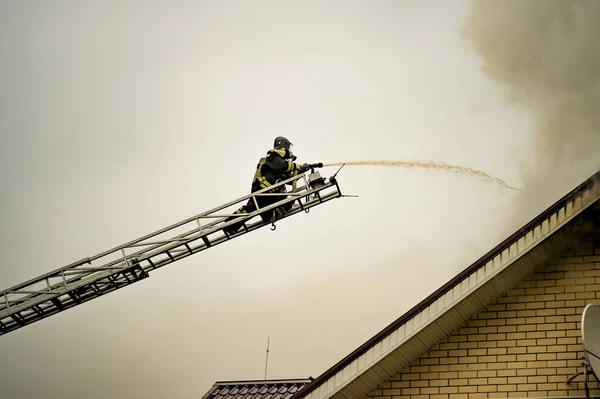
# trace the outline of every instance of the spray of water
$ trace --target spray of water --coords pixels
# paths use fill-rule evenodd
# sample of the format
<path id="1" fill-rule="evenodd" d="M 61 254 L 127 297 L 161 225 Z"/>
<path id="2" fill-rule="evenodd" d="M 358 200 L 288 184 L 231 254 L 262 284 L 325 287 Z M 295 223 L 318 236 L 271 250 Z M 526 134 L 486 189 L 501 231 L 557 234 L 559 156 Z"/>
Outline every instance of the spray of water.
<path id="1" fill-rule="evenodd" d="M 474 176 L 478 177 L 485 181 L 493 182 L 502 186 L 510 190 L 521 191 L 523 190 L 520 188 L 514 187 L 508 184 L 500 178 L 492 176 L 480 170 L 462 166 L 430 161 L 426 162 L 420 162 L 416 161 L 412 162 L 408 161 L 354 161 L 350 162 L 346 162 L 324 163 L 323 166 L 339 166 L 344 164 L 350 166 L 387 166 L 409 168 L 423 168 L 439 170 Z"/>

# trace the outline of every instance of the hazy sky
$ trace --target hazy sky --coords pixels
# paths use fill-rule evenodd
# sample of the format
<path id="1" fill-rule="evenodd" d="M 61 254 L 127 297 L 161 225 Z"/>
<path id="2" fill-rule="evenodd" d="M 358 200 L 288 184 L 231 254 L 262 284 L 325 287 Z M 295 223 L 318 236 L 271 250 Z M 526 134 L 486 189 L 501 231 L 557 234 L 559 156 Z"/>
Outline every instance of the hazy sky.
<path id="1" fill-rule="evenodd" d="M 272 335 L 268 378 L 316 377 L 482 255 L 525 222 L 600 167 L 597 151 L 573 168 L 562 169 L 562 180 L 553 180 L 556 171 L 535 167 L 533 156 L 541 145 L 536 116 L 526 105 L 510 106 L 499 86 L 481 68 L 484 44 L 475 53 L 460 32 L 470 7 L 465 1 L 191 1 L 0 1 L 0 236 L 0 290 L 87 256 L 93 255 L 248 193 L 257 160 L 265 154 L 278 134 L 290 138 L 301 163 L 361 160 L 436 160 L 484 170 L 517 186 L 537 184 L 544 188 L 516 193 L 471 177 L 424 170 L 346 167 L 338 177 L 342 190 L 360 198 L 339 199 L 279 223 L 276 231 L 261 230 L 153 272 L 147 280 L 0 337 L 0 398 L 200 398 L 215 380 L 262 379 L 267 335 Z M 329 177 L 336 169 L 322 170 Z"/>

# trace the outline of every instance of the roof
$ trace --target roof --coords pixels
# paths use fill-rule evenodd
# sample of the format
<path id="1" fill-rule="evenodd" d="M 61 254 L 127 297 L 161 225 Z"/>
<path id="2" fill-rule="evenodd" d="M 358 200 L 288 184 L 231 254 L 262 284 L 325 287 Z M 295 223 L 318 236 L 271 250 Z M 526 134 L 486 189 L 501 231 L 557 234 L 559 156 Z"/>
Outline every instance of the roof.
<path id="1" fill-rule="evenodd" d="M 348 399 L 363 398 L 401 369 L 408 365 L 519 282 L 526 277 L 558 251 L 577 242 L 577 235 L 585 232 L 585 225 L 580 223 L 578 229 L 566 229 L 565 226 L 574 226 L 580 222 L 583 214 L 595 204 L 600 208 L 600 170 L 482 257 L 347 356 L 327 370 L 304 389 L 293 395 L 292 399 L 323 399 L 337 397 Z"/>
<path id="2" fill-rule="evenodd" d="M 313 381 L 312 377 L 305 379 L 286 379 L 264 380 L 230 381 L 217 381 L 203 397 L 202 399 L 288 399 L 303 388 Z"/>

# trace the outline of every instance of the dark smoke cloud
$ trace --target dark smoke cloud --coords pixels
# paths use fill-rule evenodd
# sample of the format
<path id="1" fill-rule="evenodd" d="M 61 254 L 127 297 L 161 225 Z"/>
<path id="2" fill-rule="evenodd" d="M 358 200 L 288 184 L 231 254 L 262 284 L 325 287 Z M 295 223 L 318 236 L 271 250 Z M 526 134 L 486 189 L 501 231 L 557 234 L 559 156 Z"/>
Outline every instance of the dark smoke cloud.
<path id="1" fill-rule="evenodd" d="M 524 107 L 533 116 L 535 124 L 535 145 L 537 149 L 524 163 L 522 177 L 528 203 L 534 202 L 530 195 L 551 197 L 550 202 L 557 200 L 557 196 L 577 184 L 600 168 L 600 0 L 567 1 L 569 0 L 475 0 L 470 3 L 470 10 L 462 34 L 475 51 L 482 63 L 481 68 L 484 74 L 500 85 L 509 105 Z"/>

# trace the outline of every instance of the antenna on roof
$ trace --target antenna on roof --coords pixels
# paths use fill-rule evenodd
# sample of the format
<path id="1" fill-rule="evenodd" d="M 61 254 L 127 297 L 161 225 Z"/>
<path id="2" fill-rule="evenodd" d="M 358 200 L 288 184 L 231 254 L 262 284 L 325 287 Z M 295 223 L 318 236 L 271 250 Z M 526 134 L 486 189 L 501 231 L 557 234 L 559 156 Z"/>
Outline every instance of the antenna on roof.
<path id="1" fill-rule="evenodd" d="M 584 385 L 586 398 L 590 397 L 589 387 L 588 386 L 589 374 L 593 375 L 597 381 L 599 380 L 597 375 L 600 371 L 600 307 L 593 304 L 588 304 L 584 309 L 582 314 L 581 329 L 584 351 L 583 356 L 579 359 L 583 360 L 582 364 L 582 370 L 567 380 L 567 385 L 571 383 L 577 376 L 582 375 L 584 378 Z"/>
<path id="2" fill-rule="evenodd" d="M 267 380 L 267 374 L 268 362 L 269 348 L 270 340 L 270 336 L 268 336 L 267 347 L 266 351 L 266 355 L 265 370 L 264 379 Z"/>

